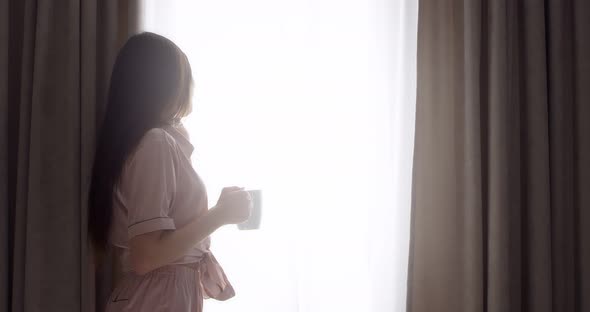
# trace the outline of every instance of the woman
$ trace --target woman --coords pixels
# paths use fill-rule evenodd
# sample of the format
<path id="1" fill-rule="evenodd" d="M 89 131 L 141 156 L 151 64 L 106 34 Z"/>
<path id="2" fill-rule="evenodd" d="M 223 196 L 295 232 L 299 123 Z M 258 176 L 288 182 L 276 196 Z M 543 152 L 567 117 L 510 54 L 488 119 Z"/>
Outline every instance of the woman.
<path id="1" fill-rule="evenodd" d="M 220 266 L 210 251 L 209 235 L 225 224 L 241 223 L 249 217 L 252 199 L 243 188 L 233 187 L 224 188 L 216 205 L 210 210 L 207 206 L 208 201 L 204 185 L 190 163 L 190 157 L 193 149 L 179 120 L 191 112 L 192 75 L 190 66 L 184 53 L 170 40 L 152 33 L 143 33 L 130 38 L 119 53 L 112 72 L 106 114 L 97 147 L 89 199 L 89 233 L 94 246 L 100 252 L 113 247 L 119 256 L 124 276 L 107 303 L 107 311 L 201 311 L 204 296 L 226 301 L 235 294 Z"/>

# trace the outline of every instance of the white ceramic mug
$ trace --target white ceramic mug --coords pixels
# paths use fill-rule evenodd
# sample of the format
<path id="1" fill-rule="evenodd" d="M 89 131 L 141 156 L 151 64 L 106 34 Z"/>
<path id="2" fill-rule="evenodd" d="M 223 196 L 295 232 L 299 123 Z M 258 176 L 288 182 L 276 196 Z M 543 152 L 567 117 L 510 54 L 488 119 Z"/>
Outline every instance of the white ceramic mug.
<path id="1" fill-rule="evenodd" d="M 251 214 L 248 220 L 244 222 L 237 225 L 238 229 L 243 230 L 254 230 L 260 228 L 262 209 L 262 190 L 246 190 L 250 195 L 252 199 L 252 207 Z"/>

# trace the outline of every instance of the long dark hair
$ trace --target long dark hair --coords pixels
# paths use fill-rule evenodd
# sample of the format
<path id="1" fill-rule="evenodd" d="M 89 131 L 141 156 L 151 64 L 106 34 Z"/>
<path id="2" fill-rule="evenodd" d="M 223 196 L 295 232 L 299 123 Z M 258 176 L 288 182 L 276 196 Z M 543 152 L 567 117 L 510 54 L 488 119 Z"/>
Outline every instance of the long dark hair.
<path id="1" fill-rule="evenodd" d="M 149 130 L 174 121 L 189 114 L 191 110 L 190 96 L 192 83 L 192 74 L 186 55 L 171 41 L 161 36 L 151 33 L 143 33 L 130 37 L 118 54 L 111 76 L 106 112 L 98 139 L 89 194 L 89 207 L 88 222 L 89 236 L 95 248 L 99 251 L 104 251 L 108 248 L 109 236 L 113 212 L 113 195 L 126 161 L 145 133 Z"/>

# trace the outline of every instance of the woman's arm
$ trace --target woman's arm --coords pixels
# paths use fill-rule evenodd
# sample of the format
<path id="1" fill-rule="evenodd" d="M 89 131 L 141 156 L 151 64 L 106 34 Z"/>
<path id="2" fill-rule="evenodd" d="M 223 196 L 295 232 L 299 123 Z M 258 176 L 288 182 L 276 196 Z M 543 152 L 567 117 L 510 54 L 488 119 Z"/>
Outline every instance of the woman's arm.
<path id="1" fill-rule="evenodd" d="M 198 218 L 181 228 L 173 231 L 163 230 L 139 235 L 131 239 L 130 244 L 131 264 L 135 272 L 139 274 L 144 274 L 166 264 L 171 263 L 185 254 L 198 243 L 206 238 L 224 224 L 215 209 L 210 209 L 203 217 Z"/>
<path id="2" fill-rule="evenodd" d="M 134 271 L 139 274 L 144 274 L 164 265 L 171 263 L 181 257 L 197 244 L 209 236 L 220 227 L 226 224 L 230 224 L 241 223 L 249 218 L 251 206 L 251 199 L 248 193 L 240 188 L 233 187 L 224 189 L 216 206 L 208 211 L 206 214 L 194 220 L 182 228 L 170 231 L 164 230 L 139 235 L 130 239 L 130 260 Z"/>

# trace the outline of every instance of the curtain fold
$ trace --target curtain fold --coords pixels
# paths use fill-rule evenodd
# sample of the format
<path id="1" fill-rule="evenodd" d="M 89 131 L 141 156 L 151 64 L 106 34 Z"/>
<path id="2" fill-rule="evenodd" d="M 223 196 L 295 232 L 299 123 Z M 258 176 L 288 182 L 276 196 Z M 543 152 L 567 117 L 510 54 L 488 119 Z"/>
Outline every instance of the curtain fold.
<path id="1" fill-rule="evenodd" d="M 59 1 L 16 1 L 2 0 L 0 4 L 0 137 L 0 288 L 0 311 L 94 311 L 94 271 L 86 231 L 86 198 L 94 149 L 96 131 L 104 106 L 108 80 L 116 52 L 121 43 L 121 34 L 133 31 L 133 19 L 121 18 L 121 11 L 133 1 L 83 1 L 79 0 Z M 132 11 L 125 10 L 126 14 L 134 15 Z"/>
<path id="2" fill-rule="evenodd" d="M 510 1 L 421 0 L 419 8 L 417 101 L 413 191 L 412 232 L 408 286 L 408 311 L 590 311 L 590 197 L 587 191 L 590 186 L 590 64 L 586 56 L 590 54 L 590 3 L 582 0 Z"/>

